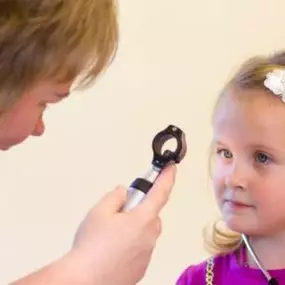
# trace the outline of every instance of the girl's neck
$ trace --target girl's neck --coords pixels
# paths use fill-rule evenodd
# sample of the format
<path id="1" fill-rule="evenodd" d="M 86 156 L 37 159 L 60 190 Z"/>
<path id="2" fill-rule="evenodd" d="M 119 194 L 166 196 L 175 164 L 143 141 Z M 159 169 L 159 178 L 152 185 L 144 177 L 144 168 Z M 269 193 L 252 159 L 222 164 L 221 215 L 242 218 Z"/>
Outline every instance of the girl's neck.
<path id="1" fill-rule="evenodd" d="M 276 269 L 285 269 L 285 232 L 277 236 L 271 237 L 249 237 L 249 241 L 254 251 L 261 263 L 267 270 Z M 248 250 L 246 250 L 245 261 L 249 267 L 257 268 L 255 263 Z"/>

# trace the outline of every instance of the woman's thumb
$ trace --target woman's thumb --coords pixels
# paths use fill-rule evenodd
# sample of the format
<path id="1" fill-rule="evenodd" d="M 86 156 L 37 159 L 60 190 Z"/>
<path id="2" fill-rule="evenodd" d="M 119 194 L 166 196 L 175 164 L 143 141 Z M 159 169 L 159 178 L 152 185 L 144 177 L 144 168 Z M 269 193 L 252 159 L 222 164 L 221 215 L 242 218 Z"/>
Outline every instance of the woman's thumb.
<path id="1" fill-rule="evenodd" d="M 126 188 L 122 186 L 118 186 L 113 190 L 107 193 L 99 202 L 96 207 L 96 211 L 100 211 L 100 214 L 107 215 L 113 214 L 120 211 L 126 201 L 127 197 L 127 190 Z"/>

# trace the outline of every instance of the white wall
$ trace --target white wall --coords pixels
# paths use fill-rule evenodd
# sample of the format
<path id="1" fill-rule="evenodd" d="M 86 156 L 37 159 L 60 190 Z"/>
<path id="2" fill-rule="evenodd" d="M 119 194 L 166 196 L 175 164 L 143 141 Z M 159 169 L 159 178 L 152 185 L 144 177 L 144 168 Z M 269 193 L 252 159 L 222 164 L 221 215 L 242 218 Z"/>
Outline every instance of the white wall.
<path id="1" fill-rule="evenodd" d="M 210 120 L 213 102 L 222 84 L 240 61 L 249 55 L 271 51 L 285 46 L 284 1 L 247 0 L 235 1 L 218 0 L 214 1 L 120 0 L 121 41 L 117 59 L 104 77 L 91 89 L 83 94 L 76 94 L 65 102 L 51 109 L 46 116 L 47 131 L 44 137 L 30 140 L 9 152 L 1 153 L 0 232 L 0 284 L 5 284 L 49 262 L 69 248 L 74 233 L 84 214 L 105 192 L 122 183 L 127 185 L 136 177 L 148 169 L 151 157 L 151 141 L 154 134 L 171 123 L 179 126 L 186 132 L 188 141 L 188 155 L 179 167 L 177 181 L 171 201 L 163 212 L 164 230 L 146 277 L 141 284 L 146 285 L 160 284 L 167 285 L 173 284 L 180 273 L 187 265 L 201 260 L 206 256 L 201 239 L 201 229 L 214 218 L 215 208 L 212 199 L 207 170 L 208 145 L 211 137 Z"/>

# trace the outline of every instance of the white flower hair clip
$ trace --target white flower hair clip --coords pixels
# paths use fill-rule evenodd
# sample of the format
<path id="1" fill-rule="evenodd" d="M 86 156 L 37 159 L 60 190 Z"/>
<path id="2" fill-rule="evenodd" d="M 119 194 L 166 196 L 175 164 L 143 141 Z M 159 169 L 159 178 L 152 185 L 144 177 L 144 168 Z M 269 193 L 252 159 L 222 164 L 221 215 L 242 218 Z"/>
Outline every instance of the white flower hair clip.
<path id="1" fill-rule="evenodd" d="M 282 101 L 285 102 L 285 69 L 276 69 L 273 71 L 268 73 L 264 82 L 265 87 L 266 87 L 274 94 L 280 97 L 281 97 Z"/>

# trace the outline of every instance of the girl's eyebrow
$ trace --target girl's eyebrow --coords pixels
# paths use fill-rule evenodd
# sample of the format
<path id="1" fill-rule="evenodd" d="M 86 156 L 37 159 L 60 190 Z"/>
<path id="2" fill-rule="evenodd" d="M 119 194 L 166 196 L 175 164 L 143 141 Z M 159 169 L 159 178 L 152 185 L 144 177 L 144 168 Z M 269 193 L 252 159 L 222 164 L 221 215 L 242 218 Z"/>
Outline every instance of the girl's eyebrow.
<path id="1" fill-rule="evenodd" d="M 212 142 L 213 144 L 220 145 L 224 145 L 225 144 L 221 139 L 217 137 L 213 137 Z"/>
<path id="2" fill-rule="evenodd" d="M 266 145 L 267 144 L 250 144 L 250 147 L 258 149 L 267 149 L 269 151 L 276 152 L 280 152 L 285 153 L 285 147 L 284 149 L 280 148 L 278 148 Z"/>
<path id="3" fill-rule="evenodd" d="M 278 153 L 283 154 L 285 155 L 285 148 L 281 148 L 270 146 L 266 144 L 258 143 L 250 143 L 246 145 L 245 148 L 250 149 L 256 149 L 263 150 L 265 151 Z M 222 141 L 214 138 L 212 142 L 213 146 L 218 145 L 222 146 L 226 144 Z"/>

